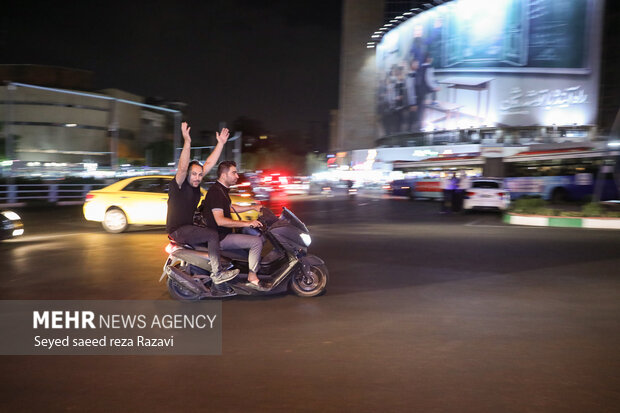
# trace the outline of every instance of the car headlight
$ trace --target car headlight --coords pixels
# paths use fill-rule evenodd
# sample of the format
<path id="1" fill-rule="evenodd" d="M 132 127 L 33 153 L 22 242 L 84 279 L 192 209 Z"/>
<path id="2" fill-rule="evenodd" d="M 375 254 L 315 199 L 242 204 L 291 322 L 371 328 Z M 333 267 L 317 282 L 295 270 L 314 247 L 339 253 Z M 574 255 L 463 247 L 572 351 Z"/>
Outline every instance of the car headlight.
<path id="1" fill-rule="evenodd" d="M 13 221 L 21 219 L 19 215 L 12 211 L 3 211 L 2 214 L 3 215 L 8 219 Z"/>
<path id="2" fill-rule="evenodd" d="M 299 235 L 300 236 L 302 240 L 307 247 L 310 246 L 311 242 L 311 238 L 309 234 L 303 233 Z"/>

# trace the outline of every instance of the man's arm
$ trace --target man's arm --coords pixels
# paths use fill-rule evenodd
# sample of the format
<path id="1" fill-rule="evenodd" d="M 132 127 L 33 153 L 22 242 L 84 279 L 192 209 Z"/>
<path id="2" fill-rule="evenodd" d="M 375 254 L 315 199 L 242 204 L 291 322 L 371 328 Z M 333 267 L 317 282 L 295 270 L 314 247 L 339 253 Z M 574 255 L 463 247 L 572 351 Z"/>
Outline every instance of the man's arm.
<path id="1" fill-rule="evenodd" d="M 257 220 L 251 221 L 239 221 L 235 220 L 225 217 L 223 211 L 220 209 L 212 209 L 213 216 L 218 226 L 226 227 L 230 228 L 255 227 L 259 227 L 263 225 Z"/>
<path id="2" fill-rule="evenodd" d="M 231 212 L 240 212 L 238 213 L 246 212 L 250 210 L 254 210 L 258 212 L 260 212 L 260 211 L 262 207 L 261 205 L 239 206 L 235 204 L 234 207 L 234 211 L 233 211 L 231 207 Z"/>
<path id="3" fill-rule="evenodd" d="M 206 160 L 203 165 L 203 174 L 206 175 L 213 167 L 217 162 L 221 154 L 224 145 L 228 139 L 229 135 L 229 131 L 227 128 L 223 128 L 220 133 L 216 133 L 217 144 L 212 152 Z"/>
<path id="4" fill-rule="evenodd" d="M 181 126 L 183 138 L 184 138 L 184 144 L 179 158 L 177 172 L 175 176 L 175 179 L 178 186 L 181 187 L 187 175 L 187 171 L 189 164 L 191 145 L 190 128 L 187 123 L 188 122 L 183 122 Z"/>

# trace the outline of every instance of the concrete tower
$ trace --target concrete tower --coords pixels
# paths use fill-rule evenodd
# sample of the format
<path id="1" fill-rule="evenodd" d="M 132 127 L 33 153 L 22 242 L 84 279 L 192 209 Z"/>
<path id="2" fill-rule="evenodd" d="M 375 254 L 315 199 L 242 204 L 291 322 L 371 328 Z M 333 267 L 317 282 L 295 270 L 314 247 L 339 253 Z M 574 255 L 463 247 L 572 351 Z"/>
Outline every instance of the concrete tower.
<path id="1" fill-rule="evenodd" d="M 384 0 L 343 0 L 343 16 L 340 67 L 339 107 L 336 117 L 336 125 L 330 137 L 330 151 L 349 150 L 374 147 L 376 138 L 375 87 L 376 83 L 375 50 L 366 46 L 373 32 L 383 25 Z"/>

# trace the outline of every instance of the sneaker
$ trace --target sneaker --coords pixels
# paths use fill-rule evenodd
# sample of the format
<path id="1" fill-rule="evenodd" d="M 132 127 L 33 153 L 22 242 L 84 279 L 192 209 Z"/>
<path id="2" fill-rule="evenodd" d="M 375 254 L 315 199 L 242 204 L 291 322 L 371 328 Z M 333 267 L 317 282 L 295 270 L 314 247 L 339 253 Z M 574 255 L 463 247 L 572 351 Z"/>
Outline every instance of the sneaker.
<path id="1" fill-rule="evenodd" d="M 222 271 L 215 275 L 211 275 L 211 279 L 214 284 L 220 284 L 231 280 L 236 277 L 239 273 L 239 269 L 234 269 L 230 270 Z"/>
<path id="2" fill-rule="evenodd" d="M 245 285 L 248 288 L 255 289 L 253 290 L 260 291 L 267 291 L 269 290 L 263 283 L 259 281 L 259 283 L 253 283 L 248 281 Z"/>

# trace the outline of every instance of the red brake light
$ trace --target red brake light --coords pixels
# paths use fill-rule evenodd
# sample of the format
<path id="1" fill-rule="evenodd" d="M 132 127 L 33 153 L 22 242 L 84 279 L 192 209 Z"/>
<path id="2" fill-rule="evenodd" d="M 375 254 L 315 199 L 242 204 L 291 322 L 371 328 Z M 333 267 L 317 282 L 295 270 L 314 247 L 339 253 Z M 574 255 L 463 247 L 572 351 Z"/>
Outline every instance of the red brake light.
<path id="1" fill-rule="evenodd" d="M 467 191 L 466 194 L 468 196 L 474 196 L 475 194 L 475 192 L 469 191 Z"/>
<path id="2" fill-rule="evenodd" d="M 85 198 L 85 202 L 87 202 L 93 199 L 94 197 L 94 195 L 92 194 L 87 194 Z"/>
<path id="3" fill-rule="evenodd" d="M 500 197 L 502 197 L 506 194 L 503 192 L 499 192 L 498 195 Z"/>

